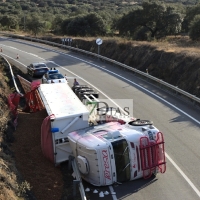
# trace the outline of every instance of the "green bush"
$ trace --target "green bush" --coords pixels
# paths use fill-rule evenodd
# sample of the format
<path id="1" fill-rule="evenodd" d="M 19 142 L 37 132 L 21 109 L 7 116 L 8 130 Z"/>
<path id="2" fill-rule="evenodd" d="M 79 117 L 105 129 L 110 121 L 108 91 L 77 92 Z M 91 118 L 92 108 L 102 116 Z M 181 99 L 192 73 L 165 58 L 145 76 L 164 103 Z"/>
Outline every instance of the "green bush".
<path id="1" fill-rule="evenodd" d="M 196 15 L 194 19 L 191 23 L 189 33 L 189 37 L 193 40 L 199 40 L 200 38 L 200 15 Z"/>

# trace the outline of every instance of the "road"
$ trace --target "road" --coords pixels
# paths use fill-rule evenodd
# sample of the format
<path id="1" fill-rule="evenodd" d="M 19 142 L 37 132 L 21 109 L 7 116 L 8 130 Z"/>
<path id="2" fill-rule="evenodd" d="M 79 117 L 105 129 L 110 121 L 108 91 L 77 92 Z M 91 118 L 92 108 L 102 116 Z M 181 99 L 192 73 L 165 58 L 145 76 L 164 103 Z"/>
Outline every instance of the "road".
<path id="1" fill-rule="evenodd" d="M 0 38 L 0 45 L 3 49 L 2 54 L 9 59 L 23 70 L 26 71 L 26 66 L 32 62 L 41 61 L 54 61 L 61 72 L 69 76 L 78 77 L 79 82 L 85 84 L 90 84 L 94 88 L 100 92 L 100 99 L 110 98 L 113 104 L 117 101 L 117 106 L 124 107 L 123 102 L 125 99 L 133 103 L 133 109 L 130 110 L 133 116 L 142 119 L 149 119 L 153 121 L 155 126 L 164 133 L 167 167 L 166 174 L 159 174 L 155 177 L 149 180 L 142 179 L 113 186 L 104 188 L 98 188 L 89 186 L 91 189 L 90 195 L 91 199 L 100 199 L 97 194 L 93 194 L 93 189 L 104 190 L 110 191 L 110 189 L 116 192 L 116 195 L 109 195 L 104 197 L 104 199 L 144 200 L 142 199 L 155 200 L 174 200 L 178 199 L 185 200 L 195 200 L 200 199 L 200 144 L 200 115 L 198 109 L 163 91 L 147 82 L 144 81 L 127 71 L 92 58 L 41 44 L 33 43 L 26 41 L 4 38 Z M 19 59 L 16 58 L 19 53 Z"/>

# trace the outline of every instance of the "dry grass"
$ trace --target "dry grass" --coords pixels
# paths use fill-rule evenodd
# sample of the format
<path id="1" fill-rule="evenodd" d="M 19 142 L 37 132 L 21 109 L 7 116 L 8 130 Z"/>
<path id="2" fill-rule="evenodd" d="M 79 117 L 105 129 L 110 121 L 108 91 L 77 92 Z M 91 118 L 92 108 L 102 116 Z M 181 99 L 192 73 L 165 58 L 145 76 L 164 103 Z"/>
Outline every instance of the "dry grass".
<path id="1" fill-rule="evenodd" d="M 192 54 L 194 55 L 200 52 L 200 41 L 193 41 L 187 36 L 178 35 L 176 36 L 168 36 L 164 38 L 158 40 L 146 41 L 134 41 L 130 39 L 115 36 L 113 37 L 105 37 L 101 36 L 93 37 L 76 37 L 67 35 L 63 36 L 58 36 L 51 34 L 43 34 L 42 36 L 38 35 L 37 38 L 41 37 L 45 38 L 46 37 L 54 39 L 69 38 L 73 38 L 73 40 L 92 41 L 96 41 L 97 38 L 101 38 L 104 41 L 113 41 L 118 44 L 122 43 L 125 44 L 130 44 L 130 43 L 134 46 L 138 46 L 147 45 L 151 46 L 156 47 L 157 50 L 163 50 L 167 52 L 184 53 Z M 33 35 L 25 33 L 22 31 L 20 32 L 15 32 L 15 34 L 24 35 L 29 35 L 30 37 L 34 37 Z"/>
<path id="2" fill-rule="evenodd" d="M 166 52 L 182 53 L 186 53 L 189 55 L 198 55 L 196 54 L 200 53 L 200 41 L 193 41 L 188 37 L 190 36 L 183 36 L 179 35 L 177 36 L 169 36 L 165 38 L 159 40 L 147 41 L 135 41 L 124 38 L 116 37 L 99 37 L 104 41 L 112 41 L 118 44 L 132 44 L 132 46 L 141 46 L 146 45 L 154 47 L 158 50 L 162 50 Z M 75 40 L 94 41 L 96 41 L 97 37 L 72 37 Z"/>

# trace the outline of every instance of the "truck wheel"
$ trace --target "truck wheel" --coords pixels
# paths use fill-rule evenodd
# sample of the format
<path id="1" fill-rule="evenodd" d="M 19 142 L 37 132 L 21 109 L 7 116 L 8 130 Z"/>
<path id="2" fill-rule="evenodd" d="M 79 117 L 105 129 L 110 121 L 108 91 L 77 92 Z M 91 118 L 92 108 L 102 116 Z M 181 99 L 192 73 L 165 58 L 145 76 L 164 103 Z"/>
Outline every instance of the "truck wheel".
<path id="1" fill-rule="evenodd" d="M 138 126 L 151 125 L 153 124 L 153 122 L 148 120 L 139 120 L 141 119 L 138 120 L 129 122 L 128 124 L 134 126 Z"/>

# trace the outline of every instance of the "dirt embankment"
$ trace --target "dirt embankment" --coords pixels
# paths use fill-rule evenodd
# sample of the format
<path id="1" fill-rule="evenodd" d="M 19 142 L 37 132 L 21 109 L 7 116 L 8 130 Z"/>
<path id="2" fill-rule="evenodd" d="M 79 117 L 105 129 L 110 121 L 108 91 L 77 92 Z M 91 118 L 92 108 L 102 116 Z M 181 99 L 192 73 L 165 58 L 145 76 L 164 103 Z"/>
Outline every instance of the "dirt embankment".
<path id="1" fill-rule="evenodd" d="M 6 199 L 4 200 L 10 199 L 8 200 L 16 199 L 20 197 L 24 199 L 27 197 L 24 195 L 30 188 L 28 183 L 24 181 L 18 170 L 17 170 L 13 152 L 11 151 L 10 146 L 14 141 L 13 133 L 15 129 L 12 122 L 12 115 L 11 115 L 7 105 L 7 96 L 13 92 L 13 87 L 10 85 L 12 85 L 8 76 L 8 70 L 3 66 L 5 65 L 0 64 L 0 199 L 2 200 Z M 0 60 L 0 63 L 2 63 L 2 60 Z"/>

